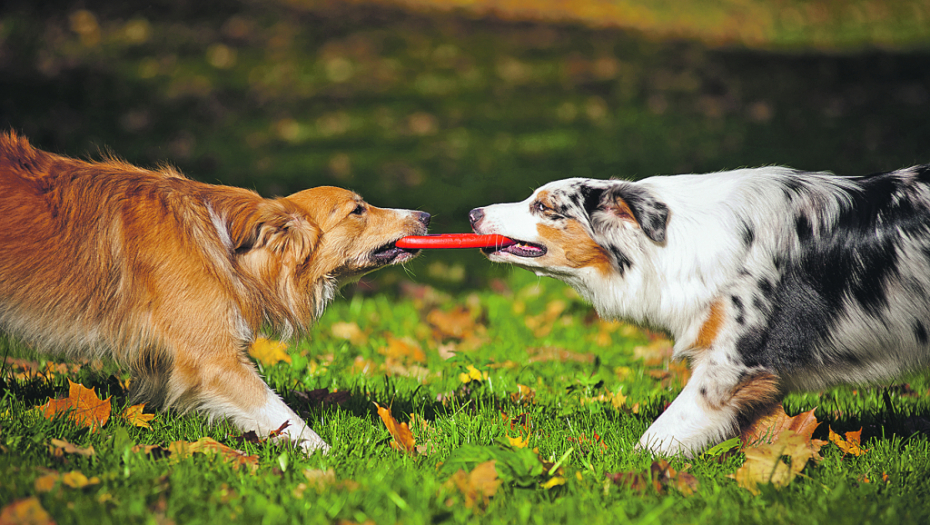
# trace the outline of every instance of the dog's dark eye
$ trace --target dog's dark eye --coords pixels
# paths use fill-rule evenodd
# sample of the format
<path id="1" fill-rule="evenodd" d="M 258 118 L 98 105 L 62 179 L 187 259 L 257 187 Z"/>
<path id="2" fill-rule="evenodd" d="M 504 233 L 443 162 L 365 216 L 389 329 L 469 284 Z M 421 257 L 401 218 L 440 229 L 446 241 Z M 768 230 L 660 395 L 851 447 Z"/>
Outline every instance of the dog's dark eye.
<path id="1" fill-rule="evenodd" d="M 532 208 L 534 212 L 540 213 L 544 213 L 548 211 L 552 211 L 552 209 L 547 206 L 540 201 L 535 201 L 533 204 Z"/>
<path id="2" fill-rule="evenodd" d="M 364 206 L 360 204 L 356 206 L 356 207 L 351 213 L 355 215 L 360 215 L 364 214 L 366 210 Z"/>

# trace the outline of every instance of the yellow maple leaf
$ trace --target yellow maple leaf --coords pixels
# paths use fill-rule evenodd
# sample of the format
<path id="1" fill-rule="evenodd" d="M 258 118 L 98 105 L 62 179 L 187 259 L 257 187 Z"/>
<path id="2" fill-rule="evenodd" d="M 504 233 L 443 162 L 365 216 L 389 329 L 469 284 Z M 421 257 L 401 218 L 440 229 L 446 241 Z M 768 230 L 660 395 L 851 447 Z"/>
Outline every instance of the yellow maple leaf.
<path id="1" fill-rule="evenodd" d="M 860 456 L 868 451 L 867 449 L 863 449 L 860 442 L 862 429 L 855 432 L 845 432 L 845 438 L 841 436 L 833 431 L 829 426 L 829 440 L 838 446 L 844 453 L 851 454 L 855 456 Z"/>
<path id="2" fill-rule="evenodd" d="M 380 417 L 391 435 L 393 439 L 389 445 L 396 450 L 404 452 L 413 455 L 417 454 L 415 441 L 409 428 L 407 423 L 398 423 L 393 417 L 389 408 L 382 407 L 374 402 Z"/>
<path id="3" fill-rule="evenodd" d="M 749 446 L 744 449 L 745 461 L 735 474 L 729 476 L 737 480 L 738 484 L 755 495 L 759 493 L 758 487 L 759 483 L 770 483 L 779 489 L 786 486 L 800 473 L 815 453 L 810 446 L 810 440 L 792 430 L 783 430 L 773 442 L 769 443 L 764 442 L 755 446 Z M 790 459 L 790 463 L 786 463 L 782 458 L 786 456 Z"/>
<path id="4" fill-rule="evenodd" d="M 128 406 L 121 412 L 120 416 L 132 425 L 143 428 L 150 429 L 149 422 L 156 416 L 153 414 L 144 414 L 143 411 L 145 404 L 143 403 L 136 405 Z"/>
<path id="5" fill-rule="evenodd" d="M 249 346 L 249 355 L 265 366 L 270 366 L 282 361 L 290 364 L 292 360 L 287 351 L 287 344 L 279 341 L 270 340 L 264 337 L 259 337 Z"/>
<path id="6" fill-rule="evenodd" d="M 90 485 L 100 484 L 100 479 L 96 476 L 89 478 L 79 471 L 72 471 L 61 475 L 61 479 L 62 483 L 72 488 L 80 489 Z"/>
<path id="7" fill-rule="evenodd" d="M 69 397 L 59 399 L 50 399 L 46 404 L 38 407 L 44 417 L 51 419 L 67 414 L 70 420 L 81 426 L 88 427 L 93 431 L 103 426 L 108 421 L 111 410 L 110 397 L 102 400 L 96 394 L 94 389 L 89 389 L 78 383 L 69 380 Z"/>
<path id="8" fill-rule="evenodd" d="M 526 448 L 528 445 L 528 437 L 524 437 L 520 436 L 514 437 L 507 436 L 508 442 L 509 440 L 510 445 L 516 448 Z"/>
<path id="9" fill-rule="evenodd" d="M 461 382 L 466 384 L 472 381 L 480 381 L 488 379 L 488 372 L 486 371 L 483 372 L 479 370 L 472 365 L 468 365 L 465 372 L 459 374 L 459 378 Z"/>

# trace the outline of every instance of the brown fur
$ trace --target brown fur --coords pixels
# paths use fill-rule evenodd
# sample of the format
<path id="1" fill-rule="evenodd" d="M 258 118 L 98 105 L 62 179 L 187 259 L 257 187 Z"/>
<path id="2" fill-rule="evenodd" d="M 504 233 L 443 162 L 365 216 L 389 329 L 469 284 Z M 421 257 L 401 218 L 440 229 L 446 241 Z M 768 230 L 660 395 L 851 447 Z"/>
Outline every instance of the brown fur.
<path id="1" fill-rule="evenodd" d="M 396 257 L 376 257 L 374 252 L 404 236 L 425 233 L 429 214 L 374 208 L 350 191 L 329 187 L 309 189 L 284 198 L 266 199 L 252 191 L 191 181 L 170 168 L 151 172 L 118 160 L 87 162 L 50 154 L 33 148 L 26 140 L 11 133 L 0 139 L 0 327 L 45 351 L 79 355 L 108 355 L 133 368 L 139 397 L 181 407 L 202 409 L 211 416 L 227 416 L 245 430 L 267 431 L 274 421 L 263 421 L 287 410 L 276 396 L 272 399 L 245 352 L 263 325 L 284 332 L 307 327 L 320 314 L 340 283 L 389 263 L 410 259 L 413 253 L 401 253 Z M 321 442 L 303 443 L 306 449 L 326 447 Z M 297 441 L 319 437 L 304 438 L 299 430 L 288 436 Z"/>

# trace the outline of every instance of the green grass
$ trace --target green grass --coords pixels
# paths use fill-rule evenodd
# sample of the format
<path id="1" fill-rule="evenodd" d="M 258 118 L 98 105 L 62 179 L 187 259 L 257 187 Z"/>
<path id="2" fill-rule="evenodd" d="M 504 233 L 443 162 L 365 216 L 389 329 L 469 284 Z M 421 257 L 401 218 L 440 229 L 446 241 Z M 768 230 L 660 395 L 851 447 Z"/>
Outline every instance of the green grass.
<path id="1" fill-rule="evenodd" d="M 755 497 L 728 477 L 741 465 L 741 454 L 672 461 L 672 467 L 695 475 L 700 487 L 689 497 L 674 490 L 636 490 L 605 482 L 605 475 L 620 472 L 647 473 L 653 458 L 631 451 L 635 441 L 677 391 L 677 382 L 668 386 L 648 372 L 665 369 L 667 363 L 636 358 L 636 347 L 649 346 L 651 335 L 624 325 L 603 325 L 591 316 L 588 307 L 562 284 L 520 272 L 506 278 L 504 293 L 481 291 L 444 297 L 434 290 L 368 296 L 358 293 L 334 303 L 307 339 L 288 349 L 293 361 L 263 368 L 265 376 L 333 447 L 330 455 L 307 457 L 284 445 L 240 443 L 233 438 L 240 434 L 223 423 L 209 424 L 198 416 L 157 412 L 151 430 L 131 427 L 117 417 L 94 433 L 63 420 L 47 421 L 32 408 L 68 391 L 64 374 L 47 381 L 4 378 L 4 396 L 0 405 L 0 503 L 35 495 L 58 523 L 214 523 L 227 520 L 245 523 L 327 523 L 338 521 L 386 523 L 487 522 L 512 523 L 552 523 L 580 517 L 592 523 L 706 522 L 733 523 L 921 523 L 930 518 L 930 509 L 923 503 L 930 489 L 930 442 L 925 434 L 930 401 L 927 377 L 912 377 L 907 388 L 834 389 L 823 394 L 793 394 L 784 403 L 790 414 L 817 407 L 822 424 L 815 435 L 824 439 L 828 424 L 836 431 L 863 429 L 864 456 L 844 456 L 834 444 L 823 448 L 825 459 L 781 491 L 767 486 Z M 136 444 L 168 445 L 177 440 L 193 441 L 205 435 L 259 457 L 255 473 L 200 454 L 178 462 L 129 451 Z M 467 507 L 463 494 L 448 483 L 453 471 L 496 457 L 504 483 L 488 503 Z M 467 304 L 478 321 L 479 345 L 437 336 L 426 318 L 431 310 Z M 106 364 L 86 364 L 70 377 L 113 397 L 114 414 L 127 403 L 115 377 L 119 370 Z M 389 447 L 391 437 L 375 412 L 374 402 L 391 408 L 397 421 L 410 422 L 416 442 L 428 450 L 414 458 Z M 421 365 L 428 376 L 423 380 L 385 373 L 387 338 L 406 336 L 424 350 L 425 361 L 398 358 L 391 370 L 402 375 Z M 45 468 L 99 477 L 101 483 L 78 490 L 60 484 L 49 492 L 38 493 L 33 484 Z M 547 489 L 541 485 L 552 478 L 529 449 L 510 449 L 507 438 L 528 434 L 531 447 L 542 460 L 560 463 L 565 484 Z M 96 449 L 95 457 L 53 457 L 47 448 L 53 437 Z M 308 404 L 299 393 L 321 388 L 349 393 L 342 405 Z M 526 320 L 545 313 L 554 304 L 565 305 L 548 334 L 534 334 Z M 334 323 L 355 322 L 366 336 L 355 345 L 333 335 Z M 531 360 L 534 348 L 562 348 L 587 359 Z M 306 469 L 333 469 L 335 477 L 318 488 L 303 474 Z M 622 410 L 589 399 L 609 392 L 629 396 Z M 463 384 L 459 376 L 470 365 L 489 373 L 486 380 Z M 535 390 L 535 403 L 523 404 L 510 398 L 521 383 Z M 441 358 L 438 345 L 477 346 L 447 359 Z M 6 353 L 29 356 L 29 351 L 8 340 Z M 608 347 L 597 343 L 598 334 L 607 330 L 612 341 Z M 368 362 L 368 373 L 358 373 L 358 362 Z M 598 434 L 607 448 L 590 442 Z"/>
<path id="2" fill-rule="evenodd" d="M 747 40 L 736 16 L 717 18 L 732 2 L 654 2 L 643 33 L 586 27 L 576 19 L 513 22 L 456 14 L 421 14 L 365 3 L 305 2 L 193 2 L 154 0 L 142 6 L 98 0 L 35 2 L 13 0 L 0 6 L 0 126 L 21 131 L 41 148 L 85 158 L 104 148 L 145 167 L 169 162 L 199 180 L 246 186 L 272 196 L 326 183 L 354 188 L 376 205 L 424 209 L 434 214 L 433 232 L 465 231 L 471 207 L 523 198 L 540 183 L 569 176 L 632 177 L 776 164 L 855 175 L 928 162 L 930 67 L 924 4 L 902 2 L 860 20 L 878 1 L 822 3 L 812 2 L 740 2 L 744 10 L 764 10 L 752 23 L 764 29 Z M 66 375 L 30 381 L 5 377 L 0 385 L 0 504 L 37 494 L 33 482 L 48 469 L 97 476 L 101 482 L 80 490 L 60 486 L 37 496 L 58 523 L 374 522 L 378 523 L 503 522 L 554 523 L 579 517 L 592 523 L 924 523 L 928 517 L 928 378 L 906 378 L 909 388 L 854 388 L 790 395 L 784 403 L 790 414 L 817 407 L 819 432 L 863 429 L 868 454 L 844 458 L 833 445 L 789 487 L 752 496 L 727 477 L 740 466 L 742 455 L 671 462 L 697 477 L 700 488 L 691 496 L 605 485 L 605 473 L 646 473 L 653 459 L 632 453 L 633 443 L 681 387 L 674 373 L 663 382 L 664 365 L 637 358 L 650 336 L 635 329 L 600 325 L 584 304 L 560 284 L 489 264 L 475 252 L 429 253 L 401 271 L 383 271 L 333 304 L 308 338 L 290 350 L 293 362 L 263 368 L 270 382 L 334 448 L 330 455 L 305 458 L 284 446 L 235 442 L 236 430 L 192 416 L 158 412 L 151 430 L 133 428 L 116 417 L 97 433 L 36 416 L 33 408 L 67 392 Z M 130 452 L 134 444 L 168 444 L 208 436 L 260 457 L 254 474 L 200 454 L 177 462 Z M 451 469 L 492 457 L 508 465 L 511 478 L 486 505 L 468 508 L 461 493 L 447 486 Z M 485 331 L 464 342 L 446 338 L 464 351 L 447 360 L 426 318 L 432 309 L 471 305 Z M 563 459 L 565 485 L 542 488 L 551 479 L 501 443 L 517 434 L 500 414 L 531 420 L 530 444 L 546 462 Z M 412 458 L 394 450 L 372 403 L 388 406 L 399 421 L 428 421 L 427 428 L 412 424 L 417 443 L 430 445 L 430 453 Z M 127 404 L 112 363 L 90 364 L 68 376 L 112 398 L 114 414 Z M 413 338 L 427 355 L 425 363 L 391 362 L 381 351 L 390 336 Z M 96 455 L 53 457 L 47 449 L 52 438 L 95 447 Z M 341 407 L 309 404 L 302 395 L 317 388 L 349 393 Z M 332 335 L 335 322 L 355 322 L 367 335 L 355 345 Z M 332 468 L 336 479 L 317 491 L 303 471 Z M 629 397 L 622 411 L 585 399 L 618 392 Z M 567 349 L 582 360 L 538 360 L 545 347 Z M 464 386 L 458 376 L 470 365 L 488 373 L 488 380 Z M 513 403 L 518 384 L 534 388 L 536 404 Z M 3 352 L 39 359 L 16 342 L 4 342 Z M 596 434 L 609 446 L 604 452 L 576 440 Z M 558 299 L 566 308 L 547 320 L 546 308 Z M 410 290 L 409 282 L 430 283 L 440 291 Z"/>

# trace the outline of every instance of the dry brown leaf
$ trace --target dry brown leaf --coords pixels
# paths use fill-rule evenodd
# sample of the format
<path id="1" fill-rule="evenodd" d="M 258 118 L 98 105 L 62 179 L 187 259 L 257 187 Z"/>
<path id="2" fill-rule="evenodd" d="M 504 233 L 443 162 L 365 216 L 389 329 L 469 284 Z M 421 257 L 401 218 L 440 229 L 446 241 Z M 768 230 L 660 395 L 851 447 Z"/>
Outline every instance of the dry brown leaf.
<path id="1" fill-rule="evenodd" d="M 204 437 L 195 442 L 175 441 L 169 445 L 168 450 L 171 454 L 172 461 L 177 461 L 188 457 L 195 453 L 199 453 L 209 455 L 219 455 L 225 462 L 231 464 L 236 470 L 241 465 L 245 465 L 254 471 L 258 465 L 258 456 L 252 455 L 248 455 L 242 451 L 234 449 L 222 444 L 211 438 Z"/>
<path id="2" fill-rule="evenodd" d="M 374 402 L 379 415 L 393 439 L 390 444 L 391 447 L 399 451 L 405 452 L 411 455 L 416 455 L 417 453 L 415 441 L 409 428 L 406 423 L 398 423 L 393 417 L 389 408 L 384 408 Z"/>
<path id="3" fill-rule="evenodd" d="M 606 474 L 606 478 L 618 486 L 625 486 L 636 492 L 643 493 L 650 488 L 660 494 L 664 494 L 669 487 L 686 496 L 693 494 L 699 487 L 698 480 L 692 475 L 686 472 L 676 471 L 667 460 L 659 460 L 653 462 L 650 466 L 648 473 L 627 472 Z"/>
<path id="4" fill-rule="evenodd" d="M 845 432 L 845 438 L 841 436 L 833 431 L 829 426 L 829 440 L 835 444 L 846 454 L 851 454 L 855 456 L 860 456 L 869 450 L 861 448 L 861 435 L 862 429 L 854 432 Z"/>
<path id="5" fill-rule="evenodd" d="M 120 416 L 132 425 L 143 428 L 149 429 L 151 428 L 149 423 L 155 416 L 155 414 L 143 414 L 145 403 L 136 405 L 128 406 L 121 412 Z"/>
<path id="6" fill-rule="evenodd" d="M 447 312 L 437 308 L 430 311 L 427 317 L 427 321 L 432 327 L 435 335 L 437 339 L 442 340 L 450 338 L 457 339 L 463 339 L 475 336 L 476 332 L 485 327 L 478 324 L 470 310 L 462 306 L 459 306 Z"/>
<path id="7" fill-rule="evenodd" d="M 111 410 L 110 397 L 103 400 L 97 397 L 94 389 L 89 389 L 80 384 L 72 382 L 69 378 L 69 397 L 59 399 L 51 399 L 44 405 L 38 407 L 43 416 L 50 420 L 62 415 L 67 414 L 70 420 L 81 426 L 88 427 L 93 431 L 105 425 L 109 418 Z"/>
<path id="8" fill-rule="evenodd" d="M 87 457 L 93 456 L 95 455 L 95 451 L 92 445 L 85 448 L 79 447 L 67 441 L 54 438 L 50 440 L 49 450 L 54 457 L 60 457 L 67 453 L 68 454 L 75 454 Z"/>
<path id="9" fill-rule="evenodd" d="M 553 361 L 563 362 L 594 363 L 596 356 L 592 353 L 580 353 L 571 351 L 563 348 L 547 346 L 547 347 L 526 348 L 529 355 L 528 361 L 531 363 Z"/>
<path id="10" fill-rule="evenodd" d="M 473 508 L 480 503 L 481 508 L 486 508 L 490 498 L 494 496 L 501 484 L 501 480 L 498 478 L 495 465 L 496 459 L 479 464 L 469 473 L 459 469 L 446 483 L 446 487 L 455 487 L 464 497 L 464 503 L 467 508 Z"/>
<path id="11" fill-rule="evenodd" d="M 41 504 L 37 497 L 31 497 L 14 501 L 0 510 L 0 525 L 55 525 L 55 522 Z"/>

